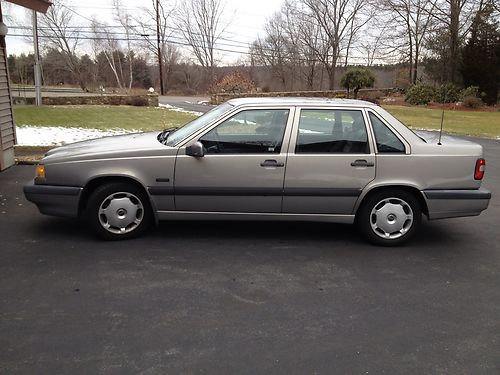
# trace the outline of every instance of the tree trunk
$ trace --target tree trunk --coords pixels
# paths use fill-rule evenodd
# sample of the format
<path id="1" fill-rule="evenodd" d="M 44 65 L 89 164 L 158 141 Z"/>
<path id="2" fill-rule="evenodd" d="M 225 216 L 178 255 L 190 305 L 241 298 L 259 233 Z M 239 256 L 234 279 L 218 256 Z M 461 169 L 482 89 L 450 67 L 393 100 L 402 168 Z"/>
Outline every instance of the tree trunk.
<path id="1" fill-rule="evenodd" d="M 131 55 L 129 52 L 129 89 L 133 88 L 132 87 L 133 79 L 133 67 Z"/>
<path id="2" fill-rule="evenodd" d="M 78 77 L 78 81 L 80 88 L 83 89 L 81 90 L 85 92 L 86 90 L 86 84 L 84 80 L 80 77 L 79 79 Z"/>
<path id="3" fill-rule="evenodd" d="M 309 90 L 313 90 L 314 85 L 315 67 L 314 61 L 309 68 L 307 76 L 306 77 L 307 87 Z"/>
<path id="4" fill-rule="evenodd" d="M 126 85 L 125 80 L 123 74 L 123 69 L 121 55 L 120 57 L 119 51 L 116 51 L 117 58 L 119 70 L 120 78 L 120 82 L 123 82 L 124 85 Z M 121 89 L 121 86 L 120 87 Z"/>
<path id="5" fill-rule="evenodd" d="M 412 72 L 413 56 L 413 41 L 411 36 L 411 32 L 408 33 L 409 41 L 409 84 L 412 84 L 413 80 Z"/>
<path id="6" fill-rule="evenodd" d="M 335 82 L 335 65 L 331 64 L 333 65 L 327 67 L 327 72 L 329 81 L 328 85 L 328 89 L 330 90 L 334 90 Z"/>
<path id="7" fill-rule="evenodd" d="M 108 64 L 112 71 L 115 77 L 117 84 L 119 88 L 122 88 L 122 85 L 119 77 L 114 59 L 114 55 L 112 53 L 111 57 L 111 59 L 107 52 L 108 51 L 103 51 Z"/>
<path id="8" fill-rule="evenodd" d="M 419 51 L 418 46 L 415 46 L 415 54 L 413 66 L 413 79 L 412 83 L 415 84 L 416 84 L 418 75 L 418 65 Z"/>
<path id="9" fill-rule="evenodd" d="M 460 4 L 460 0 L 450 0 L 450 27 L 449 31 L 450 35 L 450 51 L 448 64 L 449 66 L 449 82 L 456 83 L 457 77 L 458 58 L 459 46 L 459 26 Z"/>

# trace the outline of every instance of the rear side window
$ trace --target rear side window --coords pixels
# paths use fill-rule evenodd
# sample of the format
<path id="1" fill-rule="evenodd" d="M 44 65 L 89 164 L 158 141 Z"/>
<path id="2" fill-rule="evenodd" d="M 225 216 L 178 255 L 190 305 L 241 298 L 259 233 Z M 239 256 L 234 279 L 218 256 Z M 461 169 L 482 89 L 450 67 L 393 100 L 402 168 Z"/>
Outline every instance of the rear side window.
<path id="1" fill-rule="evenodd" d="M 369 114 L 375 136 L 378 153 L 405 153 L 405 146 L 397 137 L 377 116 L 370 112 Z"/>
<path id="2" fill-rule="evenodd" d="M 323 110 L 311 110 L 303 109 L 301 111 L 295 153 L 369 153 L 369 149 L 367 133 L 362 111 L 352 110 L 329 109 Z"/>

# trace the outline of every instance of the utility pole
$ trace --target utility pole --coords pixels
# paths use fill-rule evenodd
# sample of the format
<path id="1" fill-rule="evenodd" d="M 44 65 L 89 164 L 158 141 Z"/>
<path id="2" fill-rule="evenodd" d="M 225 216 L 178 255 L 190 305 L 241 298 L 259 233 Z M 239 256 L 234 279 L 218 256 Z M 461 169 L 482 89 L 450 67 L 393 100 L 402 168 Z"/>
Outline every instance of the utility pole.
<path id="1" fill-rule="evenodd" d="M 35 102 L 36 106 L 42 106 L 41 84 L 41 80 L 40 59 L 38 41 L 37 13 L 34 9 L 32 12 L 33 28 L 34 50 L 34 57 L 35 61 L 34 68 L 35 92 Z"/>
<path id="2" fill-rule="evenodd" d="M 158 56 L 159 70 L 160 90 L 160 94 L 164 96 L 163 73 L 162 52 L 161 46 L 160 33 L 160 19 L 159 0 L 156 0 L 156 12 L 157 34 L 157 50 Z"/>

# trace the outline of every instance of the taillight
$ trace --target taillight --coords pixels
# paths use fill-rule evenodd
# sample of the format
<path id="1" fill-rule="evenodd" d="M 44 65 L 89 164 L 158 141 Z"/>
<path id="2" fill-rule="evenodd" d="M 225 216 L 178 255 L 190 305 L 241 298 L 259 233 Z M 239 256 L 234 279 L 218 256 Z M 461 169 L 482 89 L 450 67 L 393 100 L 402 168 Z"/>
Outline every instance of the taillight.
<path id="1" fill-rule="evenodd" d="M 486 165 L 485 159 L 481 158 L 476 161 L 475 169 L 474 174 L 474 179 L 477 180 L 482 180 L 484 176 L 485 170 L 485 163 Z"/>

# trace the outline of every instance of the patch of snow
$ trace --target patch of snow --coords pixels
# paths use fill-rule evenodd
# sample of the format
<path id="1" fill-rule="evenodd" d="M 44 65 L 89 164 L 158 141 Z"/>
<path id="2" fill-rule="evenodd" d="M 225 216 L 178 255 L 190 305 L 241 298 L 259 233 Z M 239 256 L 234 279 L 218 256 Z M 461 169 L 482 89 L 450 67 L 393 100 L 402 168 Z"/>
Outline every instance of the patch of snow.
<path id="1" fill-rule="evenodd" d="M 165 104 L 161 104 L 160 102 L 159 107 L 165 108 L 169 110 L 184 113 L 191 114 L 196 116 L 200 116 L 204 113 L 201 112 L 193 111 L 186 110 L 182 108 L 171 106 L 173 105 Z"/>
<path id="2" fill-rule="evenodd" d="M 229 121 L 231 122 L 235 122 L 241 124 L 247 124 L 254 125 L 258 125 L 257 123 L 252 121 L 248 121 L 248 120 L 246 121 L 242 119 L 235 119 L 233 118 Z"/>
<path id="3" fill-rule="evenodd" d="M 302 134 L 325 134 L 321 132 L 320 131 L 316 131 L 308 129 L 300 129 L 299 127 L 299 133 Z"/>
<path id="4" fill-rule="evenodd" d="M 419 132 L 438 132 L 441 130 L 439 129 L 425 128 L 413 127 L 412 125 L 411 129 L 418 133 Z"/>
<path id="5" fill-rule="evenodd" d="M 72 127 L 48 126 L 28 126 L 19 126 L 16 128 L 17 138 L 17 144 L 23 146 L 41 146 L 62 145 L 101 137 L 139 132 L 136 130 L 116 129 L 109 129 L 105 130 L 99 129 L 92 129 Z"/>
<path id="6" fill-rule="evenodd" d="M 198 101 L 197 104 L 202 105 L 208 105 L 209 103 L 209 101 L 207 100 L 200 100 L 202 101 Z"/>

